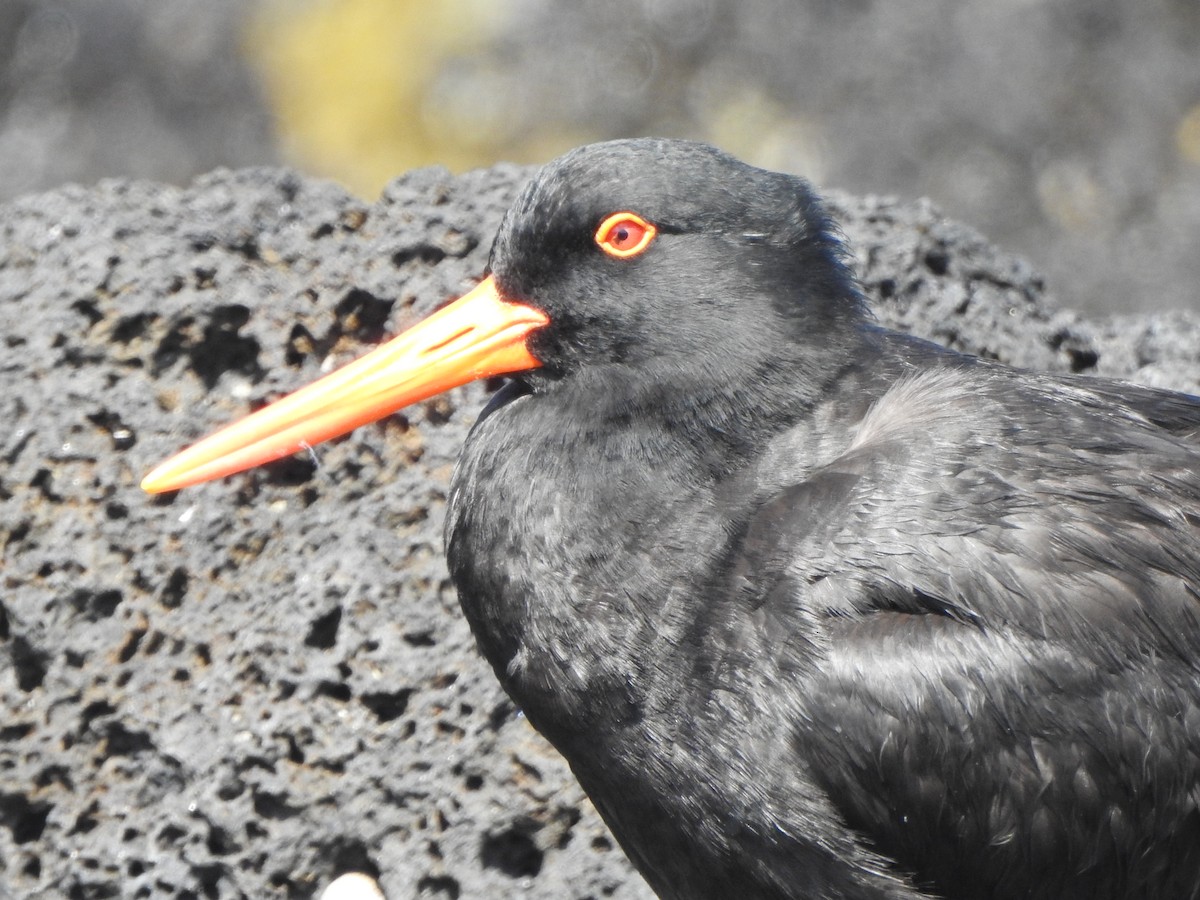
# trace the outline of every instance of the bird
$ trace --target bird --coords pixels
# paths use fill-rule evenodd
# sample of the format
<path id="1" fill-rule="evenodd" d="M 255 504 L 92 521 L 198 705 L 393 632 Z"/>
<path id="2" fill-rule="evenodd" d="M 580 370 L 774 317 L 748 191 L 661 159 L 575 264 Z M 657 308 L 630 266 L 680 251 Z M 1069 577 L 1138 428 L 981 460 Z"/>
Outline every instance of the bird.
<path id="1" fill-rule="evenodd" d="M 518 196 L 499 227 L 484 279 L 464 296 L 362 358 L 189 448 L 145 477 L 146 491 L 165 492 L 278 459 L 472 379 L 505 377 L 466 438 L 448 495 L 445 534 L 448 568 L 480 650 L 525 717 L 560 751 L 634 866 L 665 900 L 919 900 L 1200 898 L 1200 397 L 1093 377 L 1040 373 L 970 356 L 879 326 L 871 316 L 836 224 L 807 180 L 754 167 L 703 143 L 641 137 L 582 146 L 544 166 Z"/>

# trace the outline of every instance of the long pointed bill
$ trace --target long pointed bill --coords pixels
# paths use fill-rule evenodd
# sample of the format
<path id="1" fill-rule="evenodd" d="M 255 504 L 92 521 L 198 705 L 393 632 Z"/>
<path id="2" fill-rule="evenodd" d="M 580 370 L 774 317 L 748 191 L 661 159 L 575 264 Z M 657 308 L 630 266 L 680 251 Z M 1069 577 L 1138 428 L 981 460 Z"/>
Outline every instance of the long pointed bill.
<path id="1" fill-rule="evenodd" d="M 140 484 L 150 494 L 169 491 L 232 474 L 292 454 L 384 417 L 397 410 L 473 380 L 537 368 L 541 364 L 526 348 L 527 335 L 550 322 L 542 311 L 505 300 L 491 276 L 466 295 L 356 361 L 208 437 L 155 468 Z"/>

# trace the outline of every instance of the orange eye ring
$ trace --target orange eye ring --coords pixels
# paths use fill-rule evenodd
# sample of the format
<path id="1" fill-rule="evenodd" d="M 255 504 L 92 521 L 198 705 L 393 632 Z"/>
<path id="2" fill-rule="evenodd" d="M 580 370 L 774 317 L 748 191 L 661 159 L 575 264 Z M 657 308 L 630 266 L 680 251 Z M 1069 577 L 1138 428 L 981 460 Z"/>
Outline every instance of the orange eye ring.
<path id="1" fill-rule="evenodd" d="M 643 252 L 656 236 L 657 230 L 654 225 L 632 212 L 624 211 L 609 216 L 600 225 L 595 234 L 595 241 L 606 254 L 618 258 L 628 258 L 636 256 Z"/>

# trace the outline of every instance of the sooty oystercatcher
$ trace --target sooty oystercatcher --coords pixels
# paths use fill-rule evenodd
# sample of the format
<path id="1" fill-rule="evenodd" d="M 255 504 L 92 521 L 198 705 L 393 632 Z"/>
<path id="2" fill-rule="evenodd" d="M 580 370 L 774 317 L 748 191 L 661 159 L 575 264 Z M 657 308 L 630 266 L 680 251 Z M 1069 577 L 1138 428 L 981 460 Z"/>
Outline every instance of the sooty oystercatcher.
<path id="1" fill-rule="evenodd" d="M 583 147 L 546 166 L 508 212 L 494 243 L 489 276 L 471 293 L 365 358 L 185 451 L 146 478 L 147 490 L 167 491 L 281 456 L 475 377 L 511 374 L 472 430 L 454 476 L 445 529 L 450 570 L 478 642 L 509 694 L 566 758 L 632 861 L 663 898 L 1188 898 L 1200 896 L 1200 398 L 1109 381 L 1032 373 L 964 356 L 872 325 L 827 214 L 804 180 L 749 167 L 703 144 L 639 139 Z"/>

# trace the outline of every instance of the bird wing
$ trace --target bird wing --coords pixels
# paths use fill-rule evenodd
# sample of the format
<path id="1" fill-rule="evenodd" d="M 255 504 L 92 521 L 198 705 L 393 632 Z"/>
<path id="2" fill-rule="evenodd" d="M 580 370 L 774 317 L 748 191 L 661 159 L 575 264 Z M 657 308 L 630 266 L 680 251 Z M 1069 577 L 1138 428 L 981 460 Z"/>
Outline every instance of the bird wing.
<path id="1" fill-rule="evenodd" d="M 1146 391 L 1158 421 L 1131 404 L 1114 402 L 1128 386 L 1100 382 L 1095 389 L 1078 379 L 1016 377 L 1007 371 L 937 369 L 900 381 L 869 410 L 842 454 L 761 505 L 746 528 L 744 567 L 770 578 L 784 575 L 799 587 L 805 608 L 817 615 L 857 618 L 878 611 L 939 614 L 982 627 L 1008 627 L 1037 638 L 1082 643 L 1103 634 L 1120 645 L 1119 652 L 1165 653 L 1200 664 L 1200 399 Z"/>
<path id="2" fill-rule="evenodd" d="M 760 506 L 744 532 L 738 568 L 746 588 L 764 607 L 757 620 L 782 631 L 802 617 L 810 660 L 795 663 L 804 683 L 792 741 L 803 763 L 850 825 L 916 877 L 950 896 L 973 896 L 981 883 L 1028 897 L 1192 896 L 1200 869 L 1200 405 L 1195 398 L 1072 379 L 1012 375 L 1005 370 L 944 369 L 901 380 L 872 407 L 842 454 Z M 1070 881 L 1046 879 L 1047 871 L 1066 873 Z"/>

